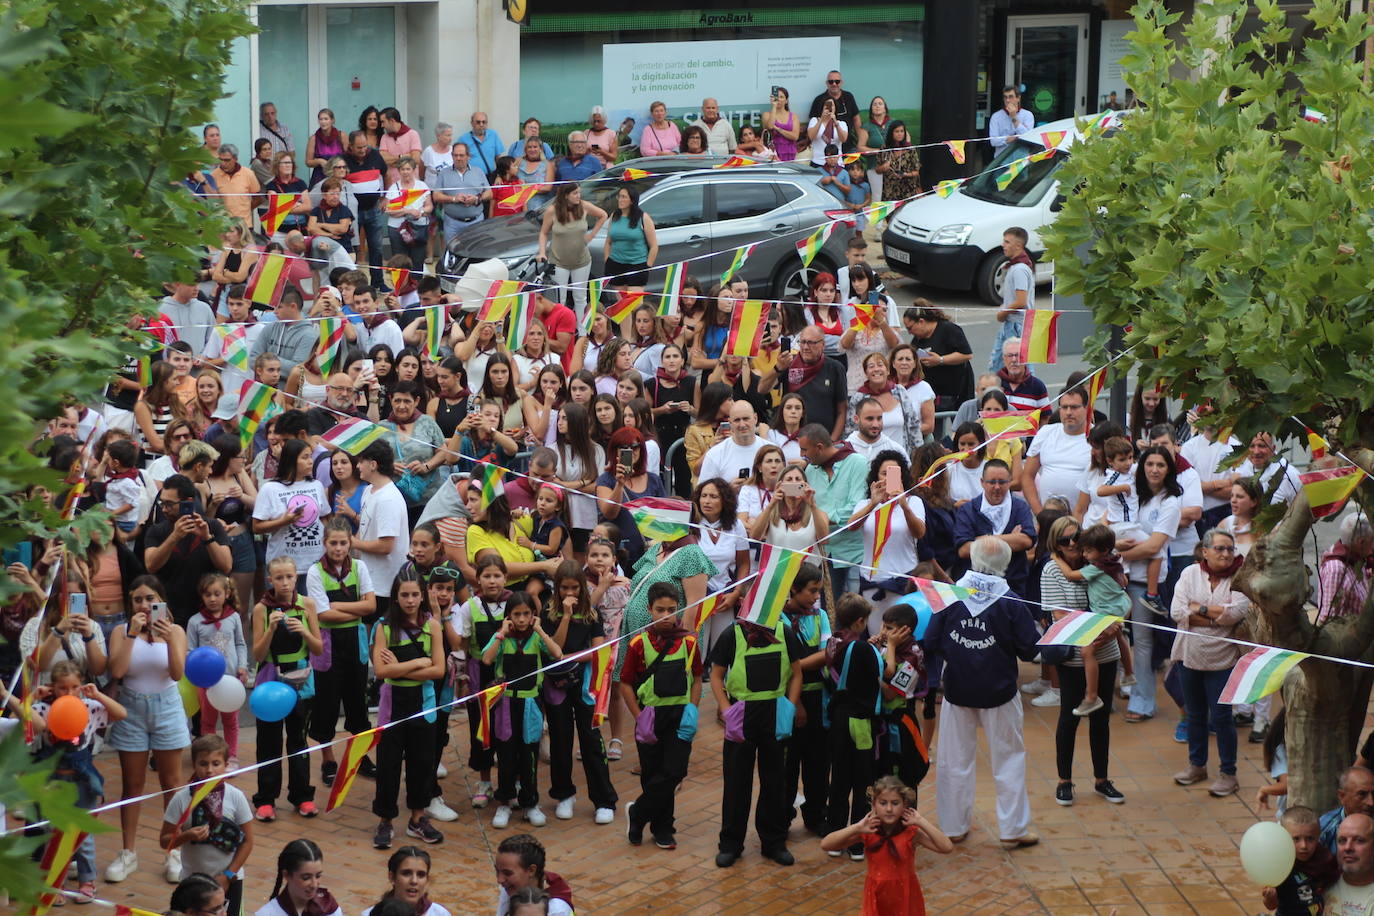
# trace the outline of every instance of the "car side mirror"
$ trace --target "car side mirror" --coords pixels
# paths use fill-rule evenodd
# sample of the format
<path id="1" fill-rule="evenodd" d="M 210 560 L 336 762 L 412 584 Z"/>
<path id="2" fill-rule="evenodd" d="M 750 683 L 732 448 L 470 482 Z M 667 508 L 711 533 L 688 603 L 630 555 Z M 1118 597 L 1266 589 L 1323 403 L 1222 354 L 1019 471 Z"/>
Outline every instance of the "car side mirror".
<path id="1" fill-rule="evenodd" d="M 1058 212 L 1062 211 L 1066 198 L 1062 193 L 1057 193 L 1049 208 L 1051 212 Z"/>

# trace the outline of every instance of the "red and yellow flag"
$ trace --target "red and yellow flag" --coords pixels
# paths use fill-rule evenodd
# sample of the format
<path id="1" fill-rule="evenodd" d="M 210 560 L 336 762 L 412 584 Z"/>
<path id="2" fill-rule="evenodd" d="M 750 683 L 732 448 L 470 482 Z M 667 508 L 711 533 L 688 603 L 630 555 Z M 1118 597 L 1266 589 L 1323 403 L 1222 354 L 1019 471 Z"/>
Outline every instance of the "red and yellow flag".
<path id="1" fill-rule="evenodd" d="M 382 270 L 383 275 L 393 292 L 400 294 L 403 286 L 410 277 L 411 273 L 410 269 L 404 268 L 390 268 L 384 267 Z"/>
<path id="2" fill-rule="evenodd" d="M 717 169 L 723 169 L 743 167 L 757 165 L 757 161 L 744 156 L 732 155 L 725 162 L 713 167 Z"/>
<path id="3" fill-rule="evenodd" d="M 699 604 L 698 617 L 698 629 L 708 619 L 719 610 L 721 595 L 717 594 L 707 598 Z"/>
<path id="4" fill-rule="evenodd" d="M 966 451 L 957 451 L 945 455 L 930 464 L 926 472 L 916 486 L 924 486 L 941 473 L 944 466 L 952 462 L 961 461 L 969 457 L 970 453 Z"/>
<path id="5" fill-rule="evenodd" d="M 767 311 L 769 304 L 762 300 L 751 299 L 737 302 L 732 314 L 730 327 L 723 352 L 724 354 L 745 357 L 751 357 L 759 354 L 764 333 L 767 327 Z"/>
<path id="6" fill-rule="evenodd" d="M 891 538 L 892 534 L 892 518 L 895 502 L 887 502 L 878 508 L 873 515 L 875 524 L 871 566 L 875 568 L 879 566 L 882 551 Z M 876 579 L 876 575 L 869 573 Z"/>
<path id="7" fill-rule="evenodd" d="M 225 776 L 219 776 L 207 780 L 199 785 L 191 796 L 187 805 L 176 823 L 177 828 L 182 826 L 191 815 L 194 809 L 198 806 L 207 798 L 211 791 L 222 782 Z"/>
<path id="8" fill-rule="evenodd" d="M 345 743 L 338 771 L 324 808 L 325 813 L 331 811 L 343 803 L 355 781 L 362 759 L 376 746 L 381 734 L 381 728 L 374 728 L 350 737 Z"/>
<path id="9" fill-rule="evenodd" d="M 163 914 L 154 912 L 147 910 L 120 904 L 116 904 L 114 908 L 115 910 L 115 916 L 163 916 Z"/>
<path id="10" fill-rule="evenodd" d="M 848 165 L 861 160 L 862 154 L 855 152 L 845 153 L 841 158 L 842 165 Z"/>
<path id="11" fill-rule="evenodd" d="M 481 692 L 477 697 L 479 720 L 476 736 L 484 748 L 490 748 L 492 743 L 493 731 L 491 719 L 492 711 L 496 704 L 501 698 L 506 688 L 505 684 L 496 684 Z"/>
<path id="12" fill-rule="evenodd" d="M 623 294 L 620 299 L 604 308 L 603 313 L 612 321 L 618 325 L 631 315 L 645 297 L 645 291 L 636 292 Z"/>
<path id="13" fill-rule="evenodd" d="M 271 193 L 267 195 L 268 205 L 262 220 L 264 229 L 269 236 L 276 234 L 292 209 L 302 201 L 303 195 L 299 193 Z"/>
<path id="14" fill-rule="evenodd" d="M 1308 427 L 1304 426 L 1309 447 L 1312 459 L 1315 460 L 1325 457 L 1329 448 L 1329 444 L 1325 438 Z"/>
<path id="15" fill-rule="evenodd" d="M 250 301 L 275 307 L 286 284 L 288 275 L 287 257 L 279 253 L 269 253 L 260 257 L 247 284 L 246 294 Z"/>
<path id="16" fill-rule="evenodd" d="M 1068 131 L 1054 131 L 1042 132 L 1040 136 L 1041 142 L 1047 150 L 1052 150 L 1057 149 L 1068 135 Z"/>
<path id="17" fill-rule="evenodd" d="M 955 162 L 959 164 L 964 164 L 966 160 L 965 146 L 966 140 L 950 140 L 944 142 Z"/>
<path id="18" fill-rule="evenodd" d="M 507 194 L 496 200 L 497 205 L 514 209 L 523 209 L 534 196 L 545 190 L 545 186 L 541 184 L 522 184 L 512 193 Z"/>
<path id="19" fill-rule="evenodd" d="M 410 208 L 429 192 L 425 189 L 409 189 L 397 188 L 397 196 L 388 198 L 386 209 L 390 213 L 396 213 Z"/>
<path id="20" fill-rule="evenodd" d="M 983 426 L 989 438 L 1003 438 L 1011 436 L 1032 435 L 1039 429 L 1042 408 L 1028 413 L 1013 411 L 1001 411 L 982 416 L 978 420 Z"/>
<path id="21" fill-rule="evenodd" d="M 1092 422 L 1094 406 L 1104 386 L 1108 367 L 1104 366 L 1095 371 L 1080 384 L 1085 385 L 1086 395 L 1086 422 L 1089 428 Z"/>
<path id="22" fill-rule="evenodd" d="M 856 302 L 849 305 L 855 311 L 849 325 L 850 329 L 859 331 L 866 330 L 871 323 L 876 310 L 879 306 L 877 304 Z"/>
<path id="23" fill-rule="evenodd" d="M 66 872 L 77 849 L 85 838 L 86 833 L 74 830 L 66 831 L 55 828 L 44 851 L 40 866 L 44 876 L 44 885 L 48 890 L 41 895 L 38 902 L 29 909 L 30 916 L 41 916 L 48 911 L 59 895 L 65 879 Z"/>
<path id="24" fill-rule="evenodd" d="M 1351 495 L 1366 475 L 1360 468 L 1352 466 L 1314 471 L 1300 474 L 1301 483 L 1308 499 L 1311 512 L 1315 519 L 1325 518 L 1339 513 Z"/>
<path id="25" fill-rule="evenodd" d="M 1036 363 L 1052 364 L 1057 362 L 1057 322 L 1059 313 L 1052 309 L 1026 309 L 1024 316 L 1024 323 L 1021 341 L 1020 358 L 1022 362 L 1027 364 Z"/>
<path id="26" fill-rule="evenodd" d="M 633 168 L 626 168 L 622 174 L 622 180 L 629 181 L 648 177 L 650 173 L 644 170 Z"/>
<path id="27" fill-rule="evenodd" d="M 608 718 L 611 696 L 612 682 L 611 677 L 614 666 L 618 641 L 604 643 L 592 654 L 590 679 L 593 714 L 592 721 L 593 727 L 598 727 Z"/>
<path id="28" fill-rule="evenodd" d="M 484 300 L 478 310 L 477 321 L 500 321 L 512 307 L 524 286 L 522 281 L 503 280 L 492 283 Z"/>

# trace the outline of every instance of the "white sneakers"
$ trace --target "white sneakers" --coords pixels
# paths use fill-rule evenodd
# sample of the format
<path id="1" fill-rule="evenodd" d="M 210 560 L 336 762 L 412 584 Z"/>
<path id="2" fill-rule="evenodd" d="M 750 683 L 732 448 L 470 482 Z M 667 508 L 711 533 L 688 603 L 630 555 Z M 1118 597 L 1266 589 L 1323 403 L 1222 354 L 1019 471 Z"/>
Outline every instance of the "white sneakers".
<path id="1" fill-rule="evenodd" d="M 1060 693 L 1058 689 L 1052 687 L 1045 690 L 1029 702 L 1032 706 L 1044 708 L 1047 707 L 1058 707 L 1060 704 Z"/>
<path id="2" fill-rule="evenodd" d="M 1038 696 L 1051 689 L 1051 685 L 1047 679 L 1041 677 L 1025 684 L 1021 685 L 1020 689 L 1022 693 L 1034 696 Z"/>
<path id="3" fill-rule="evenodd" d="M 595 812 L 594 821 L 597 825 L 606 825 L 610 824 L 614 821 L 615 815 L 614 809 L 608 808 L 597 808 Z"/>
<path id="4" fill-rule="evenodd" d="M 105 880 L 110 883 L 117 883 L 126 879 L 138 870 L 138 858 L 137 853 L 131 850 L 124 849 L 110 862 L 105 872 Z"/>
<path id="5" fill-rule="evenodd" d="M 181 850 L 175 849 L 167 852 L 164 868 L 164 877 L 167 882 L 171 884 L 177 884 L 181 881 L 182 873 Z"/>
<path id="6" fill-rule="evenodd" d="M 440 761 L 436 768 L 436 778 L 444 778 L 449 774 L 446 768 Z"/>
<path id="7" fill-rule="evenodd" d="M 512 812 L 510 806 L 502 804 L 498 806 L 492 819 L 492 826 L 497 829 L 505 829 L 509 824 Z"/>
<path id="8" fill-rule="evenodd" d="M 448 822 L 454 821 L 458 820 L 459 816 L 457 812 L 447 806 L 442 796 L 435 796 L 425 810 L 427 815 L 434 820 Z"/>
<path id="9" fill-rule="evenodd" d="M 547 822 L 547 817 L 537 805 L 525 810 L 524 814 L 525 820 L 535 827 L 543 827 Z"/>
<path id="10" fill-rule="evenodd" d="M 558 802 L 555 811 L 555 817 L 562 820 L 568 820 L 573 818 L 576 798 L 576 796 L 570 796 Z"/>

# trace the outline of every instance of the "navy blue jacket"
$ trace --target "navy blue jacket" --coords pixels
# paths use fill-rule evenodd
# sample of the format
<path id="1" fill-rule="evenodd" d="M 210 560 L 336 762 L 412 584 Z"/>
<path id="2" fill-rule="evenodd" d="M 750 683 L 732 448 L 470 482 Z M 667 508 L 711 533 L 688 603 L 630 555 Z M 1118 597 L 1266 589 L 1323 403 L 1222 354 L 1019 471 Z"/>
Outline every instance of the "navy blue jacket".
<path id="1" fill-rule="evenodd" d="M 993 531 L 991 523 L 981 512 L 984 497 L 980 496 L 958 507 L 955 512 L 954 531 L 954 542 L 957 549 L 983 535 L 1009 533 L 1017 526 L 1034 542 L 1037 536 L 1035 520 L 1026 501 L 1016 494 L 1008 494 L 1012 504 L 1007 523 L 1001 531 Z M 1012 590 L 1020 595 L 1025 595 L 1029 571 L 1028 551 L 1014 551 L 1005 576 Z M 955 571 L 950 573 L 956 579 L 971 567 L 968 558 L 960 558 Z"/>
<path id="2" fill-rule="evenodd" d="M 943 661 L 944 696 L 951 704 L 973 708 L 993 708 L 1009 702 L 1017 693 L 1018 660 L 1031 661 L 1039 651 L 1036 645 L 1040 635 L 1033 621 L 1029 606 L 1017 599 L 1014 591 L 1009 591 L 975 618 L 961 601 L 933 615 L 924 636 L 922 645 L 928 669 L 933 670 L 938 662 Z"/>

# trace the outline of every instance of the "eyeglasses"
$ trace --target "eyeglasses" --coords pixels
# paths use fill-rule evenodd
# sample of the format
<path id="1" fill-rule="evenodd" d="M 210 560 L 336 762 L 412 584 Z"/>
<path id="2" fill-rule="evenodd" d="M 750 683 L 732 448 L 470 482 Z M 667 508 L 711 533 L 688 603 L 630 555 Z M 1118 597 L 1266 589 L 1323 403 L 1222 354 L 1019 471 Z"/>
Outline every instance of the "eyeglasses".
<path id="1" fill-rule="evenodd" d="M 180 500 L 165 501 L 167 500 L 159 500 L 159 504 L 163 509 L 167 511 L 179 509 L 180 504 Z"/>
<path id="2" fill-rule="evenodd" d="M 840 85 L 843 81 L 839 79 L 827 79 L 827 84 L 832 85 Z"/>
<path id="3" fill-rule="evenodd" d="M 461 578 L 461 572 L 457 569 L 451 566 L 445 565 L 440 565 L 431 570 L 429 577 L 431 581 L 436 580 L 440 580 L 455 581 Z"/>
<path id="4" fill-rule="evenodd" d="M 1235 547 L 1231 546 L 1213 546 L 1206 548 L 1212 550 L 1223 553 L 1235 553 Z"/>
<path id="5" fill-rule="evenodd" d="M 1009 479 L 983 479 L 983 483 L 988 486 L 1001 487 L 1007 486 L 1011 483 Z"/>
<path id="6" fill-rule="evenodd" d="M 228 903 L 227 899 L 216 906 L 209 908 L 197 908 L 195 912 L 210 914 L 218 914 L 221 916 L 227 912 Z"/>
<path id="7" fill-rule="evenodd" d="M 819 346 L 823 345 L 824 340 L 812 340 L 802 339 L 798 342 L 803 346 Z"/>

